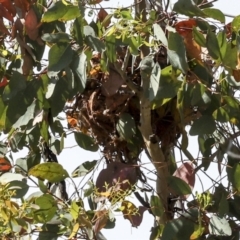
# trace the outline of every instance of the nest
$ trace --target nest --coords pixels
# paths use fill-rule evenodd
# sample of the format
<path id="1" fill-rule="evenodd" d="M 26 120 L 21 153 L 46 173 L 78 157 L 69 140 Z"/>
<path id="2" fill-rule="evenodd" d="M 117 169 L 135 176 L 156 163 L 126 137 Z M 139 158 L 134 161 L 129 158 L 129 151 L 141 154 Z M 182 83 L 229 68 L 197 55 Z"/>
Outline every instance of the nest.
<path id="1" fill-rule="evenodd" d="M 68 118 L 69 128 L 73 128 L 92 137 L 102 147 L 104 156 L 108 162 L 116 161 L 125 162 L 132 162 L 138 160 L 138 156 L 144 148 L 144 143 L 142 139 L 139 130 L 136 138 L 138 150 L 134 155 L 128 141 L 121 138 L 116 129 L 116 125 L 121 114 L 126 113 L 130 114 L 133 118 L 137 127 L 140 125 L 140 116 L 139 99 L 128 86 L 116 70 L 116 65 L 109 64 L 109 71 L 106 73 L 101 72 L 100 63 L 100 55 L 97 54 L 92 57 L 92 68 L 88 75 L 88 79 L 85 90 L 81 94 L 77 94 L 67 105 L 66 112 Z M 162 147 L 164 147 L 175 142 L 180 133 L 180 130 L 170 112 L 166 112 L 165 116 L 160 116 L 157 110 L 152 110 L 152 127 L 157 140 Z M 140 86 L 141 82 L 140 69 L 138 67 L 141 59 L 136 60 L 132 72 L 131 63 L 132 60 L 130 56 L 129 65 L 126 69 L 126 75 L 136 86 Z M 166 66 L 166 49 L 159 48 L 159 54 L 156 54 L 155 61 L 158 61 L 162 68 Z M 125 50 L 124 48 L 117 60 L 117 66 L 121 67 Z M 174 103 L 176 105 L 176 98 Z"/>

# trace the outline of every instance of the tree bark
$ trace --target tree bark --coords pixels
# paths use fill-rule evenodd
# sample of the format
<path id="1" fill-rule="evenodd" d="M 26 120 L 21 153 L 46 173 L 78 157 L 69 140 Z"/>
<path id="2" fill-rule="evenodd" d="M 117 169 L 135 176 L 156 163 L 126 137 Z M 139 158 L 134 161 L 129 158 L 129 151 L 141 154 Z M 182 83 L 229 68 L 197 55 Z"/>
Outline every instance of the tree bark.
<path id="1" fill-rule="evenodd" d="M 144 140 L 146 148 L 149 153 L 152 162 L 156 169 L 157 175 L 156 190 L 161 200 L 165 210 L 165 212 L 162 217 L 157 220 L 159 224 L 165 224 L 168 219 L 168 212 L 167 214 L 168 206 L 168 201 L 169 193 L 168 189 L 167 178 L 169 174 L 167 162 L 160 146 L 159 147 L 159 142 L 155 143 L 151 142 L 150 139 L 151 136 L 154 135 L 152 128 L 151 122 L 151 104 L 149 100 L 145 95 L 145 91 L 146 93 L 150 87 L 150 78 L 142 76 L 142 82 L 141 87 L 142 85 L 142 90 L 139 95 L 140 103 L 140 124 L 141 122 L 140 130 Z M 136 19 L 140 19 L 140 15 L 142 21 L 146 21 L 147 19 L 146 3 L 145 0 L 134 0 Z M 149 54 L 149 47 L 144 45 L 140 48 L 141 54 L 142 59 Z"/>

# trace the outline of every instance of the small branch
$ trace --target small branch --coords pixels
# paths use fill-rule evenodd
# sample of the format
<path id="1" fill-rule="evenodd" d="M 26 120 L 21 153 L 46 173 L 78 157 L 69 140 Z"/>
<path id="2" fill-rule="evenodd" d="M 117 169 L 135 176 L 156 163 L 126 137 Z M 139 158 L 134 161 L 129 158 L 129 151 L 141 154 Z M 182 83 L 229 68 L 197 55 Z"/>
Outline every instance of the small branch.
<path id="1" fill-rule="evenodd" d="M 130 56 L 130 54 L 129 47 L 127 47 L 126 53 L 124 59 L 124 61 L 122 65 L 121 69 L 123 72 L 127 72 L 126 71 L 128 64 Z"/>
<path id="2" fill-rule="evenodd" d="M 130 80 L 128 78 L 127 74 L 121 70 L 117 64 L 118 63 L 114 63 L 114 70 L 118 71 L 117 72 L 122 78 L 123 79 L 125 80 L 127 85 L 132 91 L 136 93 L 136 95 L 139 95 L 141 88 L 137 85 L 136 85 Z"/>

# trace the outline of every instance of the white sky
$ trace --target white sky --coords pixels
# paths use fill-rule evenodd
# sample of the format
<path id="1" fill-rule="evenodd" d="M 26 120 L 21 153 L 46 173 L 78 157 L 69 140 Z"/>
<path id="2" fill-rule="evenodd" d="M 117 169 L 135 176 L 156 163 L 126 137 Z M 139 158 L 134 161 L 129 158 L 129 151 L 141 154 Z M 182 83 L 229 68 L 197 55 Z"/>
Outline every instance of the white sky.
<path id="1" fill-rule="evenodd" d="M 116 225 L 114 229 L 110 230 L 109 229 L 105 230 L 103 228 L 102 232 L 107 239 L 108 240 L 145 240 L 149 239 L 150 234 L 150 230 L 153 225 L 153 216 L 146 212 L 145 212 L 142 224 L 137 228 L 132 228 L 130 223 L 128 220 L 124 220 L 121 216 L 116 215 Z M 58 156 L 59 163 L 71 174 L 74 169 L 82 163 L 89 160 L 100 159 L 101 156 L 100 153 L 94 153 L 82 150 L 78 147 L 68 148 L 76 144 L 73 139 L 73 135 L 70 135 L 66 141 L 65 139 L 65 145 L 66 149 Z M 240 14 L 240 7 L 239 0 L 220 0 L 214 5 L 218 8 L 227 14 L 236 15 Z M 128 6 L 133 2 L 130 0 L 123 0 L 119 1 L 113 0 L 105 1 L 100 4 L 104 7 L 124 6 Z M 188 147 L 189 151 L 196 157 L 198 151 L 198 147 L 196 143 L 196 137 L 192 137 Z M 198 182 L 195 189 L 202 191 L 201 185 Z M 71 195 L 72 189 L 69 181 L 68 187 L 69 195 Z M 17 157 L 23 157 L 26 155 L 21 153 Z M 210 183 L 205 183 L 204 181 L 204 186 L 207 187 Z M 140 205 L 137 200 L 133 202 L 137 204 L 135 205 Z M 148 161 L 144 156 L 142 161 Z"/>

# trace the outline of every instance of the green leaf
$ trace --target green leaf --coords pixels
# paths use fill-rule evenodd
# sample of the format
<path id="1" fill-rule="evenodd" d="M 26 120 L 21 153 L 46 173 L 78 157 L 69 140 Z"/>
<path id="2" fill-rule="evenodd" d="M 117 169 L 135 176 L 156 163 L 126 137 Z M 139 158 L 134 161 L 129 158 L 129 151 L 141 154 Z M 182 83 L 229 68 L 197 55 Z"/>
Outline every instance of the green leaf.
<path id="1" fill-rule="evenodd" d="M 85 36 L 89 36 L 96 37 L 95 31 L 94 30 L 91 26 L 87 25 L 83 27 L 83 32 Z"/>
<path id="2" fill-rule="evenodd" d="M 198 16 L 201 17 L 206 17 L 206 14 L 202 12 L 200 8 L 198 8 L 196 4 L 195 4 L 193 0 L 179 0 L 174 4 L 173 11 L 174 11 L 181 14 L 192 17 Z"/>
<path id="3" fill-rule="evenodd" d="M 58 20 L 61 21 L 67 21 L 72 20 L 80 16 L 80 12 L 78 7 L 71 4 L 66 5 L 61 1 L 59 1 L 52 5 L 52 7 L 47 10 L 44 14 L 41 21 L 44 22 L 50 22 Z"/>
<path id="4" fill-rule="evenodd" d="M 158 92 L 160 80 L 161 74 L 161 68 L 157 61 L 152 70 L 150 78 L 150 84 L 149 88 L 148 97 L 150 101 L 154 100 L 154 99 L 156 96 Z"/>
<path id="5" fill-rule="evenodd" d="M 21 198 L 25 196 L 29 189 L 29 187 L 26 182 L 17 180 L 16 180 L 9 182 L 9 184 L 7 185 L 7 189 L 10 190 L 14 191 L 14 195 L 11 197 L 16 198 Z"/>
<path id="6" fill-rule="evenodd" d="M 98 161 L 96 160 L 92 160 L 94 161 L 87 161 L 83 163 L 74 170 L 71 175 L 73 178 L 78 177 L 84 176 L 93 170 L 96 165 Z"/>
<path id="7" fill-rule="evenodd" d="M 34 219 L 39 222 L 45 223 L 49 221 L 53 218 L 55 214 L 57 209 L 56 205 L 56 201 L 53 196 L 52 196 L 49 194 L 44 194 L 37 198 L 36 197 L 35 203 L 41 208 L 38 210 L 34 211 Z"/>
<path id="8" fill-rule="evenodd" d="M 211 155 L 211 151 L 214 146 L 215 142 L 214 138 L 208 138 L 206 139 L 205 135 L 199 135 L 198 140 L 199 148 L 201 152 L 204 157 L 209 157 Z"/>
<path id="9" fill-rule="evenodd" d="M 212 116 L 204 115 L 199 118 L 200 119 L 195 120 L 189 132 L 190 135 L 195 136 L 193 135 L 206 134 L 211 134 L 215 131 L 216 127 L 215 122 Z"/>
<path id="10" fill-rule="evenodd" d="M 220 31 L 217 35 L 218 44 L 220 49 L 220 57 L 223 62 L 223 60 L 224 59 L 227 49 L 227 39 L 225 31 Z"/>
<path id="11" fill-rule="evenodd" d="M 13 173 L 8 172 L 3 174 L 0 177 L 0 183 L 3 185 L 12 181 L 22 181 L 24 178 L 25 180 L 24 176 L 21 175 L 23 174 Z"/>
<path id="12" fill-rule="evenodd" d="M 168 45 L 168 56 L 173 68 L 181 70 L 184 73 L 186 73 L 189 68 L 187 62 L 186 52 L 185 47 L 183 40 L 183 38 L 177 33 L 170 32 L 169 34 Z"/>
<path id="13" fill-rule="evenodd" d="M 110 62 L 114 63 L 116 60 L 116 47 L 115 42 L 116 40 L 114 35 L 110 35 L 105 37 L 106 49 L 106 53 L 108 58 Z"/>
<path id="14" fill-rule="evenodd" d="M 151 231 L 150 240 L 158 240 L 160 236 L 163 231 L 163 225 L 159 226 L 152 227 Z"/>
<path id="15" fill-rule="evenodd" d="M 236 163 L 233 168 L 232 171 L 232 177 L 233 175 L 232 182 L 233 180 L 233 185 L 237 190 L 238 191 L 240 192 L 240 177 L 239 179 L 240 173 L 240 164 Z"/>
<path id="16" fill-rule="evenodd" d="M 71 68 L 73 72 L 78 80 L 78 92 L 81 93 L 82 93 L 85 88 L 87 79 L 86 69 L 87 65 L 87 61 L 86 60 L 87 58 L 83 51 L 81 54 L 74 57 L 73 62 L 71 65 Z"/>
<path id="17" fill-rule="evenodd" d="M 33 119 L 36 105 L 36 101 L 34 100 L 30 106 L 28 107 L 26 112 L 18 119 L 16 123 L 13 124 L 14 129 L 15 128 L 18 128 L 22 126 L 27 125 L 30 120 Z"/>
<path id="18" fill-rule="evenodd" d="M 48 191 L 48 187 L 43 183 L 45 182 L 39 179 L 38 180 L 38 184 L 39 188 L 43 193 L 47 193 Z"/>
<path id="19" fill-rule="evenodd" d="M 163 234 L 162 235 L 161 240 L 171 240 L 175 239 L 188 240 L 190 239 L 190 237 L 194 231 L 194 222 L 191 218 L 191 216 L 189 220 L 187 218 L 181 217 L 180 218 L 169 221 L 168 221 L 163 230 Z"/>
<path id="20" fill-rule="evenodd" d="M 98 144 L 95 143 L 94 139 L 87 135 L 83 133 L 79 132 L 74 132 L 74 136 L 77 143 L 80 147 L 86 150 L 95 152 L 96 151 L 98 150 Z"/>
<path id="21" fill-rule="evenodd" d="M 219 47 L 217 38 L 215 33 L 210 29 L 209 29 L 207 34 L 206 41 L 206 46 L 208 50 L 210 55 L 215 59 L 218 59 L 221 55 L 220 49 Z"/>
<path id="22" fill-rule="evenodd" d="M 98 53 L 102 53 L 105 49 L 105 45 L 101 40 L 97 38 L 92 36 L 93 35 L 89 35 L 85 37 L 85 41 L 87 45 L 88 46 L 95 51 L 100 52 Z"/>
<path id="23" fill-rule="evenodd" d="M 224 65 L 233 69 L 235 69 L 237 64 L 237 48 L 236 46 L 232 46 L 232 44 L 230 41 L 228 44 L 227 42 L 227 47 L 225 55 L 223 59 L 223 63 Z"/>
<path id="24" fill-rule="evenodd" d="M 35 151 L 37 152 L 32 152 L 27 156 L 26 160 L 27 164 L 27 168 L 28 170 L 33 167 L 40 163 L 41 159 L 41 155 L 39 151 Z"/>
<path id="25" fill-rule="evenodd" d="M 42 163 L 37 165 L 33 167 L 29 170 L 29 175 L 35 176 L 41 180 L 45 180 L 45 179 L 52 183 L 59 182 L 70 176 L 69 175 L 65 169 L 63 169 L 62 165 L 59 164 L 54 162 L 45 162 L 47 163 Z"/>
<path id="26" fill-rule="evenodd" d="M 211 8 L 206 8 L 202 10 L 203 12 L 204 13 L 209 17 L 216 20 L 220 21 L 221 23 L 225 23 L 225 16 L 219 9 Z"/>
<path id="27" fill-rule="evenodd" d="M 211 219 L 210 218 L 209 229 L 209 233 L 213 235 L 220 236 L 231 236 L 232 234 L 232 230 L 230 226 L 228 220 L 227 222 L 226 218 L 220 218 L 219 216 L 213 215 Z"/>
<path id="28" fill-rule="evenodd" d="M 164 207 L 162 203 L 162 202 L 158 196 L 156 196 L 152 195 L 150 201 L 151 210 L 154 215 L 160 217 L 163 215 L 164 211 Z"/>
<path id="29" fill-rule="evenodd" d="M 224 215 L 229 213 L 229 205 L 226 194 L 222 194 L 221 199 L 219 203 L 219 207 L 218 210 L 219 217 L 221 217 L 221 219 Z"/>
<path id="30" fill-rule="evenodd" d="M 201 32 L 198 31 L 196 27 L 193 27 L 193 37 L 194 39 L 200 46 L 205 47 L 206 47 L 206 40 L 204 36 Z"/>
<path id="31" fill-rule="evenodd" d="M 0 142 L 0 157 L 4 157 L 6 154 L 8 150 L 7 145 L 7 144 L 1 141 Z"/>
<path id="32" fill-rule="evenodd" d="M 165 46 L 168 46 L 168 41 L 164 32 L 159 24 L 155 23 L 153 25 L 153 31 L 154 37 L 155 37 L 157 41 L 161 41 Z"/>
<path id="33" fill-rule="evenodd" d="M 153 56 L 151 55 L 147 55 L 149 56 L 144 57 L 141 62 L 140 61 L 139 67 L 141 71 L 141 74 L 143 74 L 147 77 L 150 77 L 150 73 L 151 74 L 153 69 L 155 65 L 153 58 Z"/>
<path id="34" fill-rule="evenodd" d="M 17 132 L 13 134 L 9 140 L 9 144 L 11 148 L 11 149 L 13 152 L 17 152 L 18 150 L 22 150 L 25 145 L 25 136 L 26 136 L 24 132 Z M 0 156 L 2 153 L 1 147 L 0 146 Z"/>
<path id="35" fill-rule="evenodd" d="M 230 119 L 229 113 L 229 109 L 226 105 L 224 106 L 223 106 L 215 110 L 212 115 L 214 118 L 216 120 L 223 123 L 224 122 L 228 122 Z"/>
<path id="36" fill-rule="evenodd" d="M 56 43 L 63 42 L 67 43 L 71 41 L 72 39 L 70 35 L 66 33 L 62 32 L 57 32 L 59 33 L 46 33 L 41 36 L 42 40 L 50 43 Z"/>
<path id="37" fill-rule="evenodd" d="M 167 180 L 168 181 L 168 185 L 170 190 L 173 194 L 174 195 L 184 196 L 185 195 L 191 194 L 191 192 L 192 192 L 190 187 L 186 182 L 179 178 L 174 176 L 169 176 Z"/>
<path id="38" fill-rule="evenodd" d="M 70 64 L 72 60 L 73 54 L 73 50 L 71 49 L 71 45 L 66 43 L 58 43 L 54 45 L 53 45 L 49 51 L 48 57 L 49 61 L 48 71 L 58 72 L 62 70 Z"/>
<path id="39" fill-rule="evenodd" d="M 130 139 L 135 133 L 136 135 L 136 127 L 135 122 L 133 118 L 130 114 L 126 113 L 122 113 L 124 114 L 121 114 L 116 126 L 116 128 L 118 132 L 121 137 L 122 138 L 126 140 Z"/>
<path id="40" fill-rule="evenodd" d="M 235 17 L 232 22 L 231 25 L 233 31 L 238 33 L 240 29 L 240 15 L 239 15 Z"/>
<path id="41" fill-rule="evenodd" d="M 17 158 L 15 165 L 16 165 L 15 170 L 18 174 L 19 173 L 23 174 L 23 176 L 27 175 L 28 169 L 26 158 L 19 158 L 18 160 Z"/>
<path id="42" fill-rule="evenodd" d="M 76 18 L 73 24 L 73 36 L 76 41 L 79 45 L 79 46 L 83 46 L 83 18 L 81 17 L 77 17 L 79 18 Z"/>
<path id="43" fill-rule="evenodd" d="M 25 89 L 26 87 L 26 80 L 24 76 L 18 72 L 17 71 L 13 71 L 13 73 L 12 77 L 11 77 L 8 85 L 4 88 L 3 95 L 2 97 L 3 101 L 7 101 L 11 99 L 19 92 Z"/>

